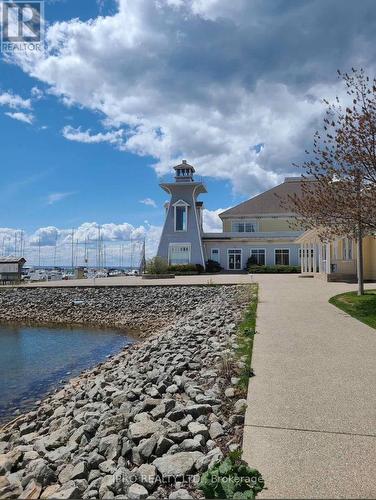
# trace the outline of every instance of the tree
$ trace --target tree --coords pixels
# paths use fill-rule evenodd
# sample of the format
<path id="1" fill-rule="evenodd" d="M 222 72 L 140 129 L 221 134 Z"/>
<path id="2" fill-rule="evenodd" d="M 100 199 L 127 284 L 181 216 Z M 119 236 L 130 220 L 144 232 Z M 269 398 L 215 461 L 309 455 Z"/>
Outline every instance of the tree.
<path id="1" fill-rule="evenodd" d="M 338 75 L 343 80 L 351 104 L 343 107 L 338 96 L 333 104 L 323 100 L 327 107 L 322 130 L 315 133 L 312 153 L 305 152 L 311 157 L 301 165 L 294 165 L 305 170 L 304 178 L 315 182 L 302 182 L 302 196 L 289 196 L 288 203 L 297 215 L 297 220 L 306 229 L 316 229 L 321 239 L 325 241 L 335 237 L 349 237 L 357 241 L 357 262 L 358 294 L 362 295 L 364 291 L 363 266 L 363 240 L 366 235 L 373 234 L 376 230 L 376 79 L 370 80 L 363 70 L 358 71 L 353 69 L 351 74 Z"/>

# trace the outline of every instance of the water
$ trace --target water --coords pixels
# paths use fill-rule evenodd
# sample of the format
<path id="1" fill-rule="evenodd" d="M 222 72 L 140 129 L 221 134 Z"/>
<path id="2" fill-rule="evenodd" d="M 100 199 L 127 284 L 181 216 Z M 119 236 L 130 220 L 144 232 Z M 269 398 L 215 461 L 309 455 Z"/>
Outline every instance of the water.
<path id="1" fill-rule="evenodd" d="M 17 326 L 0 325 L 0 421 L 5 421 L 15 416 L 18 408 L 22 413 L 32 408 L 34 403 L 60 384 L 62 380 L 66 380 L 77 375 L 83 370 L 92 367 L 105 360 L 107 356 L 118 352 L 127 345 L 135 341 L 121 331 L 105 329 L 60 328 Z"/>

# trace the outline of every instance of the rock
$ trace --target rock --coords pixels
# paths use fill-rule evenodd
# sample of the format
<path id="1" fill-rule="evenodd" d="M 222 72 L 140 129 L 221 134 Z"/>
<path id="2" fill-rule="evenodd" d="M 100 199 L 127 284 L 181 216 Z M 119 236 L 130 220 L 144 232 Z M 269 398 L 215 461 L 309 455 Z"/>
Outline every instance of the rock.
<path id="1" fill-rule="evenodd" d="M 114 473 L 116 469 L 116 465 L 114 461 L 110 460 L 107 460 L 99 464 L 99 470 L 104 473 L 107 474 L 112 474 Z"/>
<path id="2" fill-rule="evenodd" d="M 197 418 L 202 415 L 207 415 L 207 414 L 212 412 L 212 407 L 209 405 L 202 405 L 198 404 L 196 405 L 192 405 L 185 408 L 185 413 L 193 416 L 193 418 Z"/>
<path id="3" fill-rule="evenodd" d="M 146 461 L 152 454 L 159 438 L 159 435 L 153 435 L 148 439 L 142 440 L 139 445 L 132 450 L 132 460 L 136 465 L 140 465 Z"/>
<path id="4" fill-rule="evenodd" d="M 151 464 L 142 464 L 138 469 L 137 474 L 138 482 L 150 491 L 151 491 L 155 483 L 157 475 L 157 471 L 155 466 Z"/>
<path id="5" fill-rule="evenodd" d="M 232 415 L 229 419 L 229 424 L 232 426 L 238 425 L 242 425 L 244 422 L 245 417 L 244 414 L 242 415 Z"/>
<path id="6" fill-rule="evenodd" d="M 114 474 L 114 485 L 113 489 L 116 494 L 121 494 L 126 493 L 129 487 L 135 480 L 135 473 L 131 471 L 125 467 L 119 467 Z"/>
<path id="7" fill-rule="evenodd" d="M 22 458 L 22 453 L 18 451 L 15 450 L 5 454 L 0 455 L 0 474 L 5 474 L 8 472 L 12 471 L 12 470 Z"/>
<path id="8" fill-rule="evenodd" d="M 186 439 L 189 439 L 191 435 L 190 432 L 182 431 L 180 432 L 172 432 L 168 433 L 168 437 L 173 441 L 176 443 L 180 443 Z"/>
<path id="9" fill-rule="evenodd" d="M 99 489 L 99 498 L 101 499 L 105 498 L 105 499 L 114 497 L 114 492 L 111 490 L 115 488 L 115 479 L 114 475 L 106 475 L 102 480 Z"/>
<path id="10" fill-rule="evenodd" d="M 241 414 L 245 412 L 247 408 L 247 400 L 245 399 L 240 399 L 236 401 L 234 405 L 234 410 L 236 414 Z"/>
<path id="11" fill-rule="evenodd" d="M 117 458 L 120 454 L 121 449 L 119 436 L 115 434 L 111 434 L 101 439 L 98 448 L 98 452 L 103 455 L 109 460 L 113 460 Z"/>
<path id="12" fill-rule="evenodd" d="M 180 449 L 184 451 L 196 451 L 201 450 L 201 445 L 199 441 L 195 439 L 185 439 L 180 445 Z"/>
<path id="13" fill-rule="evenodd" d="M 97 468 L 101 462 L 105 461 L 105 458 L 101 455 L 96 452 L 96 451 L 92 451 L 94 452 L 90 453 L 87 459 L 88 464 L 90 468 Z"/>
<path id="14" fill-rule="evenodd" d="M 219 461 L 223 458 L 223 454 L 220 448 L 214 448 L 214 449 L 210 451 L 207 455 L 203 455 L 197 459 L 196 463 L 195 464 L 196 469 L 200 472 L 203 472 L 214 465 L 215 463 Z"/>
<path id="15" fill-rule="evenodd" d="M 128 490 L 127 497 L 130 500 L 146 500 L 149 494 L 146 488 L 139 484 L 135 483 L 130 486 Z"/>
<path id="16" fill-rule="evenodd" d="M 19 497 L 22 493 L 22 487 L 20 482 L 18 481 L 11 481 L 9 477 L 2 476 L 1 478 L 0 476 L 0 498 L 5 499 L 18 499 Z"/>
<path id="17" fill-rule="evenodd" d="M 225 390 L 225 396 L 228 398 L 233 398 L 235 396 L 235 392 L 234 388 L 230 387 Z"/>
<path id="18" fill-rule="evenodd" d="M 58 478 L 60 483 L 63 484 L 69 481 L 71 478 L 72 473 L 74 469 L 74 466 L 71 464 L 67 464 L 60 472 Z"/>
<path id="19" fill-rule="evenodd" d="M 213 422 L 210 426 L 209 430 L 210 438 L 214 440 L 224 434 L 224 430 L 222 426 L 219 422 Z"/>
<path id="20" fill-rule="evenodd" d="M 86 462 L 79 462 L 73 469 L 70 476 L 70 480 L 85 479 L 88 477 L 88 467 Z"/>
<path id="21" fill-rule="evenodd" d="M 57 498 L 60 500 L 72 499 L 76 499 L 81 498 L 81 494 L 80 490 L 77 486 L 70 482 L 65 485 L 64 485 L 55 493 Z"/>
<path id="22" fill-rule="evenodd" d="M 19 497 L 19 499 L 38 499 L 40 495 L 42 490 L 42 486 L 33 480 L 31 480 L 23 492 Z"/>
<path id="23" fill-rule="evenodd" d="M 174 443 L 174 441 L 163 436 L 161 436 L 158 441 L 156 446 L 155 453 L 158 457 L 159 457 L 166 453 L 171 447 Z"/>
<path id="24" fill-rule="evenodd" d="M 56 482 L 57 478 L 55 473 L 45 460 L 41 459 L 29 461 L 24 470 L 24 480 L 26 485 L 29 480 L 34 479 L 40 484 L 44 487 Z"/>
<path id="25" fill-rule="evenodd" d="M 167 393 L 169 394 L 173 394 L 177 393 L 179 389 L 177 385 L 175 384 L 171 384 L 173 385 L 168 386 L 166 390 Z"/>
<path id="26" fill-rule="evenodd" d="M 213 396 L 209 396 L 202 394 L 198 394 L 195 399 L 196 399 L 196 402 L 200 404 L 208 404 L 212 406 L 215 405 L 221 404 L 221 401 L 217 398 L 211 397 Z"/>
<path id="27" fill-rule="evenodd" d="M 194 437 L 195 435 L 201 434 L 206 437 L 208 438 L 209 437 L 209 433 L 208 429 L 206 425 L 195 422 L 192 422 L 188 424 L 188 429 Z"/>
<path id="28" fill-rule="evenodd" d="M 193 498 L 186 489 L 180 489 L 178 490 L 173 492 L 169 495 L 168 499 L 171 500 L 189 500 L 193 499 Z"/>
<path id="29" fill-rule="evenodd" d="M 129 427 L 129 435 L 131 439 L 137 442 L 143 438 L 147 438 L 159 432 L 163 432 L 163 427 L 160 423 L 150 420 L 146 419 L 141 422 L 132 423 Z"/>
<path id="30" fill-rule="evenodd" d="M 42 493 L 40 497 L 42 499 L 51 499 L 56 498 L 56 495 L 55 495 L 60 488 L 60 485 L 58 484 L 55 484 L 48 486 Z"/>
<path id="31" fill-rule="evenodd" d="M 155 459 L 153 463 L 162 477 L 170 477 L 175 479 L 180 478 L 192 472 L 194 469 L 195 462 L 200 459 L 204 456 L 201 452 L 196 451 L 192 452 L 183 452 Z"/>

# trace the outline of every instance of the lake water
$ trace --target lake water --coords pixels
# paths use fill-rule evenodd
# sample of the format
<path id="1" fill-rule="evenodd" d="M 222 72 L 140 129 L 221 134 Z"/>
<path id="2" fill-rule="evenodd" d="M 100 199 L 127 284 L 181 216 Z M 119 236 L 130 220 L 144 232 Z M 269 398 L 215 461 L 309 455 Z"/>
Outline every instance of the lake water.
<path id="1" fill-rule="evenodd" d="M 0 421 L 7 421 L 16 414 L 16 408 L 23 412 L 32 408 L 34 403 L 60 384 L 84 370 L 106 360 L 106 356 L 112 355 L 120 351 L 124 347 L 135 341 L 122 331 L 73 328 L 55 328 L 0 325 Z"/>

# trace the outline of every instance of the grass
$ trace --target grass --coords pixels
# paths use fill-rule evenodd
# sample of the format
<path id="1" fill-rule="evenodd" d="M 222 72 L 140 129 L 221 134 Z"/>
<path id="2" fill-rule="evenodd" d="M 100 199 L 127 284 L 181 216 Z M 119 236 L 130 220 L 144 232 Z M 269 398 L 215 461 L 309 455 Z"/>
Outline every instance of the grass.
<path id="1" fill-rule="evenodd" d="M 332 297 L 329 302 L 348 314 L 371 327 L 376 329 L 376 290 L 367 290 L 363 296 L 358 296 L 356 292 L 349 292 Z"/>
<path id="2" fill-rule="evenodd" d="M 258 297 L 258 288 L 256 284 L 252 291 L 252 298 L 243 319 L 238 328 L 238 336 L 237 357 L 241 359 L 244 363 L 244 367 L 239 374 L 239 381 L 238 388 L 247 393 L 249 378 L 253 375 L 252 368 L 252 357 L 256 324 Z"/>

